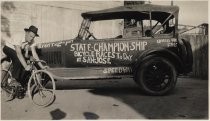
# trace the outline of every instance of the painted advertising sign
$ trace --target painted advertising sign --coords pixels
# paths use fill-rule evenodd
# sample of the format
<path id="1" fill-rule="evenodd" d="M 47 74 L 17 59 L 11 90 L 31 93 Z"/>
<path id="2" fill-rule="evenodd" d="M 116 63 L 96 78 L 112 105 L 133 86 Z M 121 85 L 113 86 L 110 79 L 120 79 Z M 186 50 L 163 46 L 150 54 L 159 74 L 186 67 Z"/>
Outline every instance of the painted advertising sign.
<path id="1" fill-rule="evenodd" d="M 62 59 L 63 57 L 64 66 L 73 67 L 81 64 L 85 64 L 90 65 L 88 64 L 101 65 L 112 65 L 116 66 L 116 63 L 125 61 L 126 62 L 131 62 L 134 58 L 136 53 L 140 53 L 145 50 L 147 49 L 151 49 L 157 46 L 175 47 L 177 46 L 176 39 L 154 39 L 152 40 L 148 40 L 128 41 L 116 41 L 118 40 L 107 41 L 103 40 L 95 41 L 75 42 L 74 41 L 76 40 L 67 40 L 56 42 L 39 44 L 38 46 L 43 49 L 48 49 L 53 48 L 51 52 L 51 53 L 57 51 L 61 52 Z M 117 64 L 122 66 L 124 64 Z"/>
<path id="2" fill-rule="evenodd" d="M 127 52 L 134 51 L 140 51 L 145 50 L 146 45 L 147 47 L 147 42 L 145 41 L 141 42 L 141 41 L 137 42 L 122 42 L 104 43 L 106 42 L 98 43 L 87 44 L 75 43 L 74 45 L 74 43 L 70 45 L 70 51 L 74 53 L 74 57 L 78 59 L 75 60 L 79 63 L 81 62 L 83 63 L 87 63 L 104 64 L 111 64 L 111 59 L 115 59 L 126 60 L 131 61 L 133 56 L 133 55 L 128 54 Z"/>

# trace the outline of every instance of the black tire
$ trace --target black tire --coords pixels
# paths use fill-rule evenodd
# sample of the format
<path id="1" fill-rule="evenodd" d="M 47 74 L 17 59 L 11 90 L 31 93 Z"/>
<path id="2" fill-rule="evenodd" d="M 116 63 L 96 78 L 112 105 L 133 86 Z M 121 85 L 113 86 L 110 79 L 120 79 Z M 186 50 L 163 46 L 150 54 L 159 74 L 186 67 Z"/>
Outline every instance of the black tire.
<path id="1" fill-rule="evenodd" d="M 2 101 L 10 101 L 14 99 L 15 97 L 15 88 L 10 86 L 9 83 L 10 85 L 10 83 L 13 79 L 11 72 L 10 72 L 12 68 L 11 61 L 10 59 L 6 57 L 6 58 L 1 59 L 1 91 Z"/>
<path id="2" fill-rule="evenodd" d="M 45 70 L 36 70 L 31 76 L 28 83 L 28 91 L 29 97 L 32 101 L 35 104 L 39 106 L 45 107 L 50 105 L 54 102 L 55 98 L 55 83 L 53 78 L 49 72 Z M 51 84 L 51 86 L 48 85 Z"/>
<path id="3" fill-rule="evenodd" d="M 183 39 L 182 40 L 186 49 L 186 53 L 188 53 L 184 56 L 185 60 L 184 59 L 186 73 L 191 72 L 192 71 L 193 59 L 193 54 L 190 42 L 187 41 Z"/>
<path id="4" fill-rule="evenodd" d="M 150 57 L 152 58 L 148 58 L 143 61 L 136 72 L 135 76 L 135 80 L 140 87 L 142 91 L 143 91 L 147 94 L 152 95 L 163 95 L 167 94 L 172 91 L 175 87 L 177 79 L 177 74 L 176 70 L 174 66 L 171 62 L 166 59 L 162 57 Z"/>
<path id="5" fill-rule="evenodd" d="M 9 84 L 13 79 L 11 74 L 10 71 L 2 69 L 1 70 L 1 91 L 2 101 L 7 101 L 5 102 L 13 100 L 15 97 L 15 87 L 10 86 Z"/>

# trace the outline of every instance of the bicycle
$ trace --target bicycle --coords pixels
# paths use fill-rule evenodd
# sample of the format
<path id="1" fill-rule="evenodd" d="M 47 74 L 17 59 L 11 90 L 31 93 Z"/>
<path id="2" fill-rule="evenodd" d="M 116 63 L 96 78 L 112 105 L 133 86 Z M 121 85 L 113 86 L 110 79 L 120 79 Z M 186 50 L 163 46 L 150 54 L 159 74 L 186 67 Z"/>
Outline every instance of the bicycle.
<path id="1" fill-rule="evenodd" d="M 56 88 L 54 78 L 53 78 L 51 73 L 46 70 L 46 68 L 40 69 L 40 68 L 38 69 L 35 65 L 40 62 L 46 64 L 46 62 L 42 60 L 38 60 L 32 59 L 33 60 L 29 60 L 29 64 L 31 67 L 30 72 L 29 79 L 27 83 L 27 92 L 30 99 L 33 103 L 39 106 L 45 107 L 48 106 L 54 102 L 55 98 L 55 90 Z M 14 99 L 16 97 L 17 89 L 18 91 L 17 87 L 11 86 L 9 80 L 12 80 L 13 78 L 9 68 L 8 70 L 2 69 L 2 73 L 5 73 L 2 79 L 1 86 L 2 90 L 7 94 L 5 97 L 9 98 L 5 101 L 10 101 Z M 27 77 L 24 79 L 28 79 Z"/>

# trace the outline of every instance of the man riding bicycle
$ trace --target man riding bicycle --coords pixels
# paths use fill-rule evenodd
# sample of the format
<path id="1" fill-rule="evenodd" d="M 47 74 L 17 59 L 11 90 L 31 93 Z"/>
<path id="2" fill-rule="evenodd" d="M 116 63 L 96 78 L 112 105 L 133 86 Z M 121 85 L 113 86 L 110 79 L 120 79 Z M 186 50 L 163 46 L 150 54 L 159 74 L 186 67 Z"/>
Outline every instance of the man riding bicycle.
<path id="1" fill-rule="evenodd" d="M 31 70 L 31 65 L 27 64 L 27 61 L 32 57 L 32 53 L 30 48 L 33 44 L 34 42 L 34 38 L 40 36 L 36 33 L 38 32 L 38 28 L 32 25 L 28 28 L 25 28 L 25 41 L 20 44 L 22 45 L 15 45 L 13 49 L 9 43 L 5 42 L 5 44 L 3 48 L 3 51 L 6 56 L 1 61 L 5 60 L 6 59 L 10 59 L 12 60 L 12 64 L 13 68 L 11 71 L 11 73 L 13 77 L 15 80 L 12 80 L 14 85 L 23 87 L 28 82 L 25 82 L 23 81 L 27 74 L 29 74 L 29 70 Z M 20 97 L 18 98 L 22 98 L 24 97 Z M 20 90 L 22 90 L 21 87 Z"/>

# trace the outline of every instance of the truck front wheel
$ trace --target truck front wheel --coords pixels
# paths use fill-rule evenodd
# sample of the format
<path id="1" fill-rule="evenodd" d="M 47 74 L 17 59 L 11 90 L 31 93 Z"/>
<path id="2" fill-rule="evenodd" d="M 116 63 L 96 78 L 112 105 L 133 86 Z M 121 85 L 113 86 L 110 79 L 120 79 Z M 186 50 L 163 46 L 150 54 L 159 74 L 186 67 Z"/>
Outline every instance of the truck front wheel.
<path id="1" fill-rule="evenodd" d="M 142 90 L 143 91 L 148 94 L 151 95 L 164 95 L 170 92 L 174 89 L 177 79 L 177 74 L 176 70 L 174 66 L 171 62 L 164 58 L 160 57 L 152 57 L 154 58 L 149 58 L 143 61 L 136 72 L 135 76 L 135 80 Z"/>

